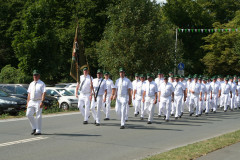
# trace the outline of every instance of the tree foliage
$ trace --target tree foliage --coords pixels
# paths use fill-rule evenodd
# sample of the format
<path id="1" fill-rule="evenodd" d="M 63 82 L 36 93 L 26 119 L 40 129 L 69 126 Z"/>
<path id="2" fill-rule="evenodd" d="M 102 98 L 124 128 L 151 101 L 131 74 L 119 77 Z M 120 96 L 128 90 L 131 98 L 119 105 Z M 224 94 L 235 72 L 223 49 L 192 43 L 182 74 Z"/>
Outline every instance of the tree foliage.
<path id="1" fill-rule="evenodd" d="M 231 74 L 235 74 L 240 71 L 240 56 L 239 51 L 240 37 L 240 33 L 235 31 L 228 32 L 230 31 L 220 32 L 216 32 L 207 36 L 204 39 L 206 43 L 202 48 L 206 51 L 206 55 L 204 56 L 202 60 L 206 66 L 206 72 L 210 74 L 224 74 L 222 75 Z M 214 25 L 215 28 L 231 29 L 236 28 L 240 26 L 240 11 L 236 12 L 236 16 L 233 20 L 228 23 L 224 24 L 216 23 Z"/>
<path id="2" fill-rule="evenodd" d="M 126 73 L 132 75 L 136 72 L 140 73 L 157 71 L 157 69 L 161 69 L 166 71 L 173 67 L 174 52 L 173 47 L 174 49 L 174 30 L 171 30 L 169 23 L 164 17 L 159 5 L 148 0 L 135 1 L 133 0 L 122 0 L 120 4 L 110 8 L 107 13 L 110 20 L 105 29 L 102 40 L 97 44 L 97 51 L 99 54 L 99 64 L 107 70 L 111 72 L 115 78 L 118 74 L 118 68 L 122 67 L 126 68 Z"/>

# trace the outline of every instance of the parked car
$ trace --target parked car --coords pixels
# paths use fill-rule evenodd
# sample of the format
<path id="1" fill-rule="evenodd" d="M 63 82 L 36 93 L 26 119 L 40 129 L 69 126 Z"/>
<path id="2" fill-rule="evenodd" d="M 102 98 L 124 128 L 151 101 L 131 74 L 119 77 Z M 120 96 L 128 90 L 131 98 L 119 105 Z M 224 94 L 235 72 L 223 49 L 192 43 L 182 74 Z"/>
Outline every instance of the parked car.
<path id="1" fill-rule="evenodd" d="M 0 89 L 4 91 L 10 95 L 13 96 L 27 100 L 28 93 L 26 88 L 19 84 L 0 84 Z M 51 106 L 55 103 L 58 103 L 58 100 L 55 98 L 50 96 L 46 96 L 44 101 L 43 102 L 44 106 L 48 106 L 47 107 Z"/>
<path id="2" fill-rule="evenodd" d="M 10 95 L 5 92 L 1 90 L 0 91 L 0 114 L 5 113 L 15 114 L 22 110 L 25 110 L 26 108 L 27 101 L 24 99 L 15 97 L 11 97 Z"/>
<path id="3" fill-rule="evenodd" d="M 47 87 L 46 89 L 46 93 L 48 96 L 52 96 L 57 98 L 59 103 L 59 107 L 63 109 L 76 108 L 78 105 L 78 99 L 74 96 L 75 95 L 64 88 Z"/>
<path id="4" fill-rule="evenodd" d="M 58 88 L 66 88 L 74 83 L 58 83 L 60 84 L 55 84 L 55 86 L 53 87 Z"/>
<path id="5" fill-rule="evenodd" d="M 72 95 L 75 95 L 75 92 L 76 88 L 67 88 L 65 89 L 69 91 L 74 94 Z M 80 91 L 78 89 L 78 95 L 80 95 Z"/>

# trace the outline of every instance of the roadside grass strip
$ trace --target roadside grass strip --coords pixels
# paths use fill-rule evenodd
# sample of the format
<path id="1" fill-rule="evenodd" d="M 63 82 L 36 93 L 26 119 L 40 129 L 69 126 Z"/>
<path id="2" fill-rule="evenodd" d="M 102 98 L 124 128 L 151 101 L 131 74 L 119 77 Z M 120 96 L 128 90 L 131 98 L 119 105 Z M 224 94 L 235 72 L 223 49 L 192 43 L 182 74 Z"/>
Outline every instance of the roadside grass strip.
<path id="1" fill-rule="evenodd" d="M 205 155 L 209 153 L 223 148 L 227 146 L 229 146 L 238 142 L 240 142 L 240 130 L 237 131 L 229 133 L 216 137 L 202 141 L 191 144 L 181 147 L 165 152 L 146 158 L 144 159 L 147 160 L 191 160 Z"/>
<path id="2" fill-rule="evenodd" d="M 38 137 L 34 138 L 26 139 L 15 141 L 3 143 L 0 144 L 0 148 L 3 147 L 9 146 L 12 145 L 20 144 L 30 142 L 42 140 L 49 138 L 47 137 Z"/>

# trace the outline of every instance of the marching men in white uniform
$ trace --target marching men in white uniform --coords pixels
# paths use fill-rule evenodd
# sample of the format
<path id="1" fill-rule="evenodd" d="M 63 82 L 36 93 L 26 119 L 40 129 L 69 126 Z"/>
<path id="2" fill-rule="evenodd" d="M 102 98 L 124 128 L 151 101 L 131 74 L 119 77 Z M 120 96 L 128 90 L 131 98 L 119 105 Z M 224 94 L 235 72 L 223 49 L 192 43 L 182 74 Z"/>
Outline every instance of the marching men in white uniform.
<path id="1" fill-rule="evenodd" d="M 199 101 L 202 101 L 202 96 L 201 85 L 197 82 L 198 78 L 196 74 L 195 74 L 193 78 L 194 78 L 194 81 L 190 84 L 190 88 L 189 89 L 191 93 L 190 98 L 190 116 L 192 116 L 193 112 L 194 114 L 193 109 L 195 106 L 196 110 L 195 116 L 198 117 L 199 111 Z"/>
<path id="2" fill-rule="evenodd" d="M 102 77 L 102 71 L 103 70 L 99 69 L 97 71 L 97 78 L 93 79 L 93 88 L 94 88 L 93 92 L 95 92 L 95 98 L 93 93 L 92 92 L 92 97 L 91 108 L 92 114 L 96 124 L 96 126 L 100 126 L 101 110 L 104 101 L 105 103 L 106 101 L 107 93 L 107 89 L 106 82 Z M 95 107 L 97 107 L 97 112 L 96 114 Z"/>
<path id="3" fill-rule="evenodd" d="M 135 73 L 135 79 L 132 83 L 132 88 L 133 88 L 132 92 L 132 96 L 134 93 L 134 88 L 136 88 L 137 84 L 140 80 L 139 79 L 139 74 L 137 73 Z M 137 108 L 140 107 L 136 105 L 136 100 L 134 99 L 132 99 L 132 104 L 135 110 L 134 109 L 134 114 L 136 118 L 139 113 L 140 109 L 141 108 Z"/>
<path id="4" fill-rule="evenodd" d="M 75 94 L 75 95 L 78 99 L 78 107 L 81 113 L 84 118 L 84 120 L 83 124 L 88 124 L 88 120 L 90 113 L 90 102 L 92 98 L 92 94 L 91 94 L 93 89 L 92 84 L 92 78 L 88 73 L 88 69 L 89 68 L 85 67 L 83 69 L 83 75 L 80 76 L 80 83 L 77 83 Z M 80 90 L 80 94 L 78 97 L 78 90 Z M 85 108 L 82 107 L 85 106 Z"/>
<path id="5" fill-rule="evenodd" d="M 221 94 L 220 95 L 221 89 L 221 85 L 220 87 L 219 83 L 216 82 L 216 77 L 214 77 L 213 76 L 212 81 L 210 84 L 212 89 L 212 96 L 211 105 L 213 109 L 213 112 L 216 113 L 217 105 L 219 99 Z"/>
<path id="6" fill-rule="evenodd" d="M 210 101 L 212 98 L 212 88 L 209 82 L 208 84 L 207 81 L 209 79 L 206 78 L 204 79 L 203 80 L 203 84 L 205 84 L 206 89 L 206 93 L 204 99 L 205 103 L 204 104 L 204 108 L 203 109 L 205 110 L 205 114 L 206 116 L 209 112 L 210 106 Z"/>
<path id="7" fill-rule="evenodd" d="M 147 77 L 148 80 L 146 82 L 143 88 L 144 93 L 143 91 L 142 102 L 143 102 L 146 109 L 149 115 L 148 120 L 148 124 L 151 124 L 153 120 L 155 105 L 157 102 L 157 95 L 158 91 L 157 84 L 153 81 L 153 77 L 155 77 L 151 74 L 148 74 Z"/>
<path id="8" fill-rule="evenodd" d="M 104 112 L 106 116 L 105 116 L 104 120 L 110 120 L 110 116 L 111 102 L 113 98 L 113 95 L 115 87 L 113 82 L 109 77 L 109 72 L 105 72 L 104 75 L 106 83 L 107 91 L 106 101 L 103 105 L 103 112 Z"/>
<path id="9" fill-rule="evenodd" d="M 32 128 L 32 135 L 41 135 L 42 117 L 42 112 L 43 102 L 45 98 L 46 93 L 45 84 L 40 79 L 40 74 L 38 70 L 34 70 L 33 73 L 33 79 L 34 81 L 30 83 L 28 90 L 27 104 L 27 108 L 26 115 L 28 117 L 30 124 Z M 34 113 L 36 113 L 36 120 L 34 117 Z"/>
<path id="10" fill-rule="evenodd" d="M 140 116 L 141 120 L 143 120 L 145 108 L 144 110 L 144 103 L 142 101 L 143 92 L 143 88 L 145 84 L 145 78 L 143 74 L 140 74 L 140 80 L 135 87 L 134 89 L 133 87 L 133 98 L 135 101 L 135 103 L 136 107 L 140 109 Z"/>
<path id="11" fill-rule="evenodd" d="M 186 98 L 185 91 L 185 87 L 182 82 L 179 81 L 179 77 L 180 78 L 177 74 L 175 77 L 175 82 L 173 82 L 173 85 L 172 83 L 174 90 L 174 106 L 176 107 L 175 118 L 176 119 L 181 118 L 182 114 L 181 111 L 183 104 L 184 106 L 183 101 L 184 99 L 184 102 Z"/>
<path id="12" fill-rule="evenodd" d="M 116 98 L 116 110 L 117 114 L 121 117 L 121 125 L 120 129 L 124 129 L 125 127 L 125 120 L 126 112 L 127 102 L 130 106 L 132 100 L 131 93 L 132 86 L 131 81 L 127 78 L 125 76 L 125 72 L 123 68 L 120 68 L 119 70 L 120 78 L 116 80 L 115 86 L 116 90 L 114 97 L 115 100 Z"/>
<path id="13" fill-rule="evenodd" d="M 164 78 L 164 81 L 160 86 L 158 90 L 159 90 L 159 97 L 158 101 L 160 102 L 161 107 L 162 107 L 165 114 L 165 117 L 164 117 L 167 122 L 169 121 L 170 114 L 171 110 L 171 103 L 174 99 L 174 89 L 172 84 L 168 82 L 168 78 L 166 75 Z"/>
<path id="14" fill-rule="evenodd" d="M 227 78 L 225 78 L 225 83 L 222 83 L 221 86 L 221 93 L 223 97 L 224 111 L 225 113 L 227 111 L 227 107 L 229 99 L 230 98 L 232 97 L 232 90 L 230 84 L 228 82 L 229 79 Z"/>

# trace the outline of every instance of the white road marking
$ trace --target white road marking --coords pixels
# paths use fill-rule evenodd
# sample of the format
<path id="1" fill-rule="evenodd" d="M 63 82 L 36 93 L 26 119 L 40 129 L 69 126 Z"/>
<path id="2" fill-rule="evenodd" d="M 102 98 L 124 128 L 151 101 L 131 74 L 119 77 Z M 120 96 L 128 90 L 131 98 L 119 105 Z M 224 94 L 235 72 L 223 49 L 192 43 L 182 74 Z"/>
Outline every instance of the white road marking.
<path id="1" fill-rule="evenodd" d="M 37 137 L 35 138 L 25 139 L 11 142 L 1 143 L 0 146 L 1 147 L 9 146 L 12 145 L 24 143 L 36 141 L 47 139 L 49 137 Z"/>

